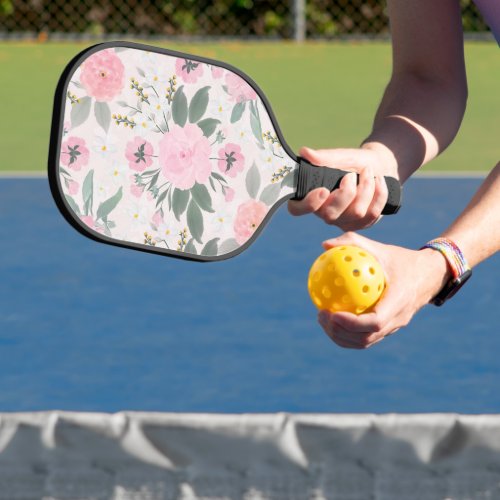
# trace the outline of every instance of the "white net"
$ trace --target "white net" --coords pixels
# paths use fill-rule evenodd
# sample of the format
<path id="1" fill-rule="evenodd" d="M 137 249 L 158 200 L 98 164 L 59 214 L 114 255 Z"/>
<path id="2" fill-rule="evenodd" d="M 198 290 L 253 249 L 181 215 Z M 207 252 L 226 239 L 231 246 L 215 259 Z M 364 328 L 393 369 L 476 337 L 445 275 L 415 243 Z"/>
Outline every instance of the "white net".
<path id="1" fill-rule="evenodd" d="M 402 415 L 282 414 L 176 414 L 142 413 L 95 414 L 87 413 L 44 412 L 0 415 L 0 500 L 195 500 L 236 499 L 253 500 L 495 500 L 500 498 L 500 415 L 473 416 L 446 414 Z"/>

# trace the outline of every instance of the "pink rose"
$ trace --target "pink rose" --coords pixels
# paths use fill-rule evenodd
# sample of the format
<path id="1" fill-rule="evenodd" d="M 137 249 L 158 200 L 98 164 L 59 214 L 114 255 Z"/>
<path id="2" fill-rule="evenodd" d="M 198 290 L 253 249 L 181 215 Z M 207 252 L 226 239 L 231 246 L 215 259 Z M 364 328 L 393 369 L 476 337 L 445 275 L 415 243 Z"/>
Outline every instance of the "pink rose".
<path id="1" fill-rule="evenodd" d="M 210 154 L 210 144 L 208 140 L 197 125 L 192 124 L 188 124 L 182 128 L 177 125 L 173 125 L 168 133 L 164 134 L 159 144 L 159 160 L 163 175 L 169 181 L 176 187 L 183 190 L 192 188 L 196 182 L 203 184 L 207 182 L 211 173 Z"/>
<path id="2" fill-rule="evenodd" d="M 71 180 L 67 180 L 67 185 L 69 194 L 74 195 L 79 191 L 79 183 L 75 181 Z"/>
<path id="3" fill-rule="evenodd" d="M 241 102 L 253 99 L 256 99 L 257 95 L 253 88 L 243 79 L 234 73 L 228 72 L 226 75 L 225 80 L 228 91 L 232 99 L 237 102 Z"/>
<path id="4" fill-rule="evenodd" d="M 236 177 L 237 173 L 244 170 L 244 157 L 241 153 L 241 148 L 237 145 L 232 143 L 228 143 L 224 148 L 219 150 L 218 155 L 218 166 L 220 171 L 226 174 L 231 177 Z"/>
<path id="5" fill-rule="evenodd" d="M 89 96 L 93 97 L 98 101 L 111 101 L 115 96 L 119 94 L 124 85 L 124 66 L 119 57 L 110 49 L 92 54 L 83 64 L 80 79 Z"/>
<path id="6" fill-rule="evenodd" d="M 235 239 L 240 245 L 246 242 L 250 238 L 266 216 L 268 209 L 264 203 L 254 200 L 249 200 L 239 206 L 237 212 L 233 227 L 235 234 Z"/>
<path id="7" fill-rule="evenodd" d="M 128 142 L 126 146 L 125 156 L 129 163 L 129 167 L 134 170 L 141 172 L 143 171 L 153 163 L 153 148 L 151 144 L 144 139 L 138 136 L 136 136 L 133 140 Z"/>
<path id="8" fill-rule="evenodd" d="M 80 216 L 81 219 L 89 228 L 101 233 L 104 231 L 102 227 L 97 226 L 95 219 L 91 216 Z"/>
<path id="9" fill-rule="evenodd" d="M 185 83 L 195 83 L 203 74 L 203 64 L 198 62 L 179 58 L 176 62 L 176 74 L 180 76 Z"/>
<path id="10" fill-rule="evenodd" d="M 212 77 L 215 79 L 221 78 L 224 72 L 224 69 L 218 66 L 211 66 Z"/>
<path id="11" fill-rule="evenodd" d="M 134 196 L 138 198 L 140 198 L 142 195 L 144 191 L 145 186 L 139 186 L 135 184 L 135 176 L 133 175 L 129 177 L 132 182 L 130 186 L 130 193 Z"/>
<path id="12" fill-rule="evenodd" d="M 79 171 L 84 166 L 88 164 L 89 158 L 89 151 L 86 146 L 85 139 L 73 136 L 66 141 L 62 143 L 61 148 L 60 160 L 62 164 L 74 170 Z"/>
<path id="13" fill-rule="evenodd" d="M 226 188 L 225 193 L 225 200 L 226 202 L 230 202 L 234 199 L 235 191 L 231 188 Z"/>

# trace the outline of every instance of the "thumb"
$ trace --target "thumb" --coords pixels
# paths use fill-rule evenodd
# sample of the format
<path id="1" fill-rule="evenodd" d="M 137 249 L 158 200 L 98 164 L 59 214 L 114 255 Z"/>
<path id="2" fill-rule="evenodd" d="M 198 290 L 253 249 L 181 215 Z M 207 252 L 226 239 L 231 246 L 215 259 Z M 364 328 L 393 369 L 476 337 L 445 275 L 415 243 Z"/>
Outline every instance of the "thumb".
<path id="1" fill-rule="evenodd" d="M 365 163 L 364 152 L 359 150 L 342 148 L 330 149 L 319 149 L 317 150 L 306 147 L 302 147 L 299 151 L 299 155 L 315 165 L 351 169 L 354 171 L 358 171 L 363 164 Z"/>

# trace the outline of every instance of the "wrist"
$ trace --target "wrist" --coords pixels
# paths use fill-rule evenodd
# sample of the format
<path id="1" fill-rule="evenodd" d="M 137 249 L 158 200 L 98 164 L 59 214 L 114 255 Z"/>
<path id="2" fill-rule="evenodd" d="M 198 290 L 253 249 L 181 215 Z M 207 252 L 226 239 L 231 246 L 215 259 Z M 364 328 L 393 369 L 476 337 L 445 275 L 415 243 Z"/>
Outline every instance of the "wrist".
<path id="1" fill-rule="evenodd" d="M 374 152 L 379 158 L 382 169 L 380 173 L 399 179 L 398 164 L 395 156 L 393 152 L 387 146 L 380 142 L 374 141 L 367 140 L 361 144 L 361 149 L 368 150 Z"/>
<path id="2" fill-rule="evenodd" d="M 423 287 L 425 291 L 425 303 L 430 302 L 443 288 L 453 276 L 450 268 L 446 259 L 441 253 L 429 248 L 424 248 L 418 251 L 423 260 L 420 264 L 419 268 L 425 270 Z"/>

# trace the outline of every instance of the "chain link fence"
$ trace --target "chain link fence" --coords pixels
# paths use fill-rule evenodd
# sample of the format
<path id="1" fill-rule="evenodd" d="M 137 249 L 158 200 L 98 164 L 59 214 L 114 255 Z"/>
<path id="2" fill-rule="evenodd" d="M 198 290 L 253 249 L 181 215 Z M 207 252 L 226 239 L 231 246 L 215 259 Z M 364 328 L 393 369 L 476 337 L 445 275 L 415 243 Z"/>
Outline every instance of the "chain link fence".
<path id="1" fill-rule="evenodd" d="M 388 34 L 388 21 L 385 11 L 385 1 L 381 0 L 177 0 L 170 1 L 159 0 L 0 0 L 0 38 L 106 38 L 118 36 L 149 38 L 185 37 L 194 38 L 274 38 L 285 39 L 324 38 L 329 39 L 347 36 L 383 36 Z M 461 0 L 464 30 L 474 33 L 486 33 L 488 29 L 471 0 Z"/>

